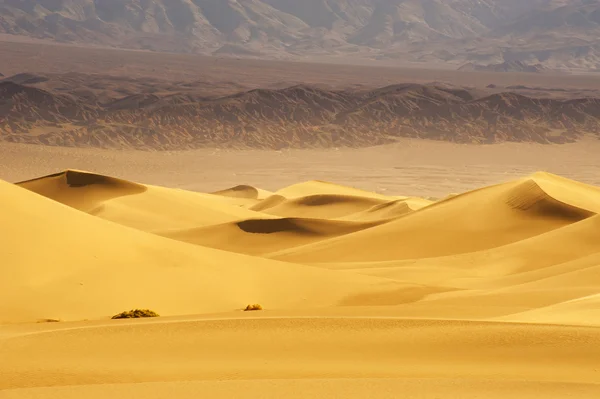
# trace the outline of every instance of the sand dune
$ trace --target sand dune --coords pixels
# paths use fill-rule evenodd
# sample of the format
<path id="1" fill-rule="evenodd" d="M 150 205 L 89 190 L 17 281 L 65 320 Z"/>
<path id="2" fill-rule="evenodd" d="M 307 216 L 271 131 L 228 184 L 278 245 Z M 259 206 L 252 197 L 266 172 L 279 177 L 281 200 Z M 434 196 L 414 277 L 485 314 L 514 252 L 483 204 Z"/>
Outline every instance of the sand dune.
<path id="1" fill-rule="evenodd" d="M 262 200 L 274 194 L 262 189 L 246 185 L 239 185 L 228 189 L 217 191 L 212 194 L 229 197 L 249 199 Z"/>
<path id="2" fill-rule="evenodd" d="M 69 170 L 59 173 L 23 182 L 17 183 L 17 185 L 61 203 L 84 211 L 89 212 L 97 208 L 105 201 L 130 195 L 143 193 L 147 191 L 147 187 L 142 185 L 106 176 L 74 170 Z"/>
<path id="3" fill-rule="evenodd" d="M 370 209 L 372 207 L 386 203 L 380 199 L 346 195 L 324 194 L 319 194 L 287 199 L 279 195 L 270 197 L 250 208 L 252 210 L 259 211 L 266 214 L 283 217 L 325 218 L 337 218 L 346 216 Z"/>
<path id="4" fill-rule="evenodd" d="M 391 197 L 353 187 L 344 186 L 327 182 L 315 180 L 296 184 L 278 190 L 275 194 L 280 195 L 286 198 L 296 198 L 317 195 L 329 195 L 352 196 L 378 199 L 383 200 L 388 200 L 392 199 Z"/>
<path id="5" fill-rule="evenodd" d="M 334 269 L 350 269 L 394 279 L 405 279 L 415 271 L 414 276 L 427 284 L 451 283 L 456 286 L 467 288 L 477 287 L 486 289 L 520 284 L 545 277 L 547 273 L 554 274 L 553 268 L 561 267 L 571 261 L 583 258 L 600 252 L 600 241 L 596 238 L 600 227 L 600 216 L 593 216 L 579 222 L 510 244 L 481 251 L 431 258 L 375 262 L 322 263 L 318 266 Z M 430 269 L 432 273 L 422 273 L 426 269 Z M 446 273 L 439 272 L 446 269 Z"/>
<path id="6" fill-rule="evenodd" d="M 193 244 L 235 252 L 253 255 L 259 255 L 320 241 L 328 238 L 340 236 L 372 227 L 381 222 L 360 222 L 314 219 L 286 218 L 277 219 L 253 219 L 194 229 L 168 231 L 155 233 L 162 236 Z"/>
<path id="7" fill-rule="evenodd" d="M 273 254 L 273 258 L 292 262 L 359 261 L 378 261 L 435 257 L 483 250 L 504 245 L 534 236 L 592 216 L 599 209 L 599 203 L 593 200 L 600 197 L 599 190 L 575 182 L 565 181 L 545 173 L 539 173 L 527 178 L 477 190 L 450 198 L 410 214 L 396 221 L 361 232 Z"/>
<path id="8" fill-rule="evenodd" d="M 258 217 L 269 217 L 235 206 L 231 206 L 226 197 L 136 184 L 112 178 L 100 176 L 87 172 L 69 170 L 58 174 L 20 183 L 18 185 L 54 200 L 105 219 L 146 231 L 162 229 L 189 228 L 227 222 L 245 218 Z"/>
<path id="9" fill-rule="evenodd" d="M 287 265 L 259 258 L 253 258 L 178 242 L 106 221 L 48 199 L 11 184 L 0 182 L 3 205 L 1 212 L 3 231 L 2 250 L 0 322 L 52 319 L 71 320 L 106 317 L 131 307 L 150 307 L 165 315 L 214 312 L 239 309 L 251 302 L 260 302 L 271 308 L 336 305 L 342 299 L 358 290 L 377 292 L 396 289 L 406 285 L 372 277 L 340 273 L 303 266 Z M 321 291 L 316 297 L 312 294 Z"/>
<path id="10" fill-rule="evenodd" d="M 262 189 L 247 185 L 239 185 L 227 189 L 214 192 L 212 194 L 228 198 L 230 203 L 248 207 L 255 205 L 260 202 L 273 195 L 273 193 Z"/>
<path id="11" fill-rule="evenodd" d="M 244 390 L 246 397 L 307 397 L 304 392 L 315 392 L 311 397 L 397 397 L 398 391 L 415 398 L 596 397 L 600 394 L 600 239 L 600 189 L 543 172 L 434 201 L 413 197 L 389 196 L 318 181 L 302 183 L 272 192 L 245 185 L 206 194 L 146 185 L 88 172 L 68 171 L 15 184 L 0 181 L 0 234 L 0 398 L 132 397 L 198 397 L 198 392 L 224 398 Z M 158 319 L 119 321 L 108 319 L 117 312 L 136 307 L 151 308 L 164 316 Z M 260 303 L 266 309 L 260 312 L 240 312 L 248 303 Z M 35 323 L 52 318 L 61 323 Z"/>
<path id="12" fill-rule="evenodd" d="M 343 220 L 360 220 L 364 221 L 369 220 L 389 220 L 394 219 L 425 207 L 431 205 L 433 201 L 421 198 L 404 198 L 382 203 L 361 211 L 342 217 Z"/>

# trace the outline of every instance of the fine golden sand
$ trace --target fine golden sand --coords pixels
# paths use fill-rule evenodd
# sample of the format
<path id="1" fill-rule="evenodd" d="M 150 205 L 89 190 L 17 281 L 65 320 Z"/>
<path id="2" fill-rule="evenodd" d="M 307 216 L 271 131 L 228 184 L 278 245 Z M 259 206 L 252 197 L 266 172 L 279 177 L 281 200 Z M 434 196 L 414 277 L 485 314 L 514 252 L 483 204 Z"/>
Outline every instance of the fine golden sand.
<path id="1" fill-rule="evenodd" d="M 435 200 L 393 193 L 386 195 L 322 181 L 309 181 L 269 191 L 245 185 L 204 193 L 148 185 L 84 171 L 71 170 L 14 184 L 0 180 L 0 398 L 242 398 L 599 398 L 600 390 L 600 188 L 541 171 Z M 111 320 L 112 315 L 134 308 L 150 308 L 162 317 L 137 320 Z M 243 312 L 248 304 L 261 304 L 263 311 Z"/>

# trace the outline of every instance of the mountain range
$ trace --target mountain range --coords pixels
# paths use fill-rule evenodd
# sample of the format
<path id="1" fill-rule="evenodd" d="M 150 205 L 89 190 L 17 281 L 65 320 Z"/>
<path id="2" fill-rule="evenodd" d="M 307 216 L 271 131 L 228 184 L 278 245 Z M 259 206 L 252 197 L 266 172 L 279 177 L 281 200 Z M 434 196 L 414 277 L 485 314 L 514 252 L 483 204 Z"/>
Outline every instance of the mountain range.
<path id="1" fill-rule="evenodd" d="M 550 69 L 600 70 L 600 0 L 289 0 L 0 0 L 0 33 L 71 43 L 157 51 L 186 52 L 230 56 L 293 59 L 328 57 L 387 60 L 397 62 L 418 62 L 455 64 L 457 68 L 467 63 L 480 65 L 519 62 L 542 65 Z"/>
<path id="2" fill-rule="evenodd" d="M 441 84 L 397 84 L 375 89 L 326 89 L 308 85 L 299 85 L 283 88 L 243 90 L 225 95 L 207 95 L 202 84 L 180 82 L 166 87 L 155 81 L 150 82 L 151 92 L 140 80 L 129 84 L 130 94 L 126 95 L 117 89 L 128 85 L 120 78 L 68 74 L 64 76 L 42 76 L 23 74 L 0 80 L 0 141 L 61 146 L 170 150 L 206 147 L 278 149 L 285 148 L 304 148 L 359 147 L 392 143 L 403 137 L 432 139 L 463 143 L 494 143 L 507 141 L 549 143 L 573 142 L 585 134 L 600 136 L 600 98 L 537 98 L 510 91 L 492 93 Z M 59 88 L 48 89 L 48 81 L 62 79 L 68 82 Z M 101 80 L 103 90 L 95 90 Z"/>

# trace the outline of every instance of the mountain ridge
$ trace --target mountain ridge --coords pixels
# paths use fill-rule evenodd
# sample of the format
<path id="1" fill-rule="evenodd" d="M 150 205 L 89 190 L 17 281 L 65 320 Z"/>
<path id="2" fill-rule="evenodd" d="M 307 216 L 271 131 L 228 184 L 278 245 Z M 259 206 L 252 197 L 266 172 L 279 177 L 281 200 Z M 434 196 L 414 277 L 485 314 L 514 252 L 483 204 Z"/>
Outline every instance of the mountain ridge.
<path id="1" fill-rule="evenodd" d="M 576 0 L 569 2 L 554 0 L 533 0 L 526 2 L 511 0 L 315 0 L 300 2 L 288 0 L 172 0 L 126 1 L 70 0 L 12 1 L 0 0 L 0 33 L 59 41 L 65 43 L 90 44 L 122 48 L 244 57 L 295 59 L 310 57 L 330 57 L 397 60 L 402 59 L 408 62 L 449 62 L 459 66 L 466 63 L 489 64 L 516 61 L 532 64 L 541 63 L 546 68 L 600 70 L 600 2 L 596 0 Z"/>
<path id="2" fill-rule="evenodd" d="M 586 134 L 600 135 L 600 98 L 580 98 L 568 99 L 531 97 L 511 91 L 492 93 L 439 84 L 396 84 L 375 89 L 330 89 L 307 85 L 298 85 L 282 88 L 263 88 L 239 91 L 232 94 L 207 96 L 200 91 L 181 91 L 187 84 L 180 84 L 168 92 L 139 92 L 109 96 L 102 91 L 98 96 L 89 90 L 80 96 L 77 88 L 57 91 L 38 87 L 46 84 L 41 77 L 19 76 L 0 81 L 0 141 L 75 147 L 128 148 L 162 150 L 190 149 L 203 147 L 260 148 L 266 149 L 299 148 L 363 147 L 391 143 L 403 137 L 432 139 L 462 143 L 495 143 L 509 141 L 547 143 L 571 143 Z M 17 83 L 10 79 L 37 82 L 29 85 Z"/>

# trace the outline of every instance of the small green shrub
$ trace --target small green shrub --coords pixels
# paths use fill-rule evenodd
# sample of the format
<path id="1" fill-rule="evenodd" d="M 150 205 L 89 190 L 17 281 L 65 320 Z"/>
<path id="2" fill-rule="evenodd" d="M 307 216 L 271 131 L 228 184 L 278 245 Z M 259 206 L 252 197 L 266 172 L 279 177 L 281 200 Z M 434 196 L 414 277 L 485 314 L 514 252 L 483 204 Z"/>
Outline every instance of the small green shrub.
<path id="1" fill-rule="evenodd" d="M 256 311 L 263 310 L 262 306 L 259 304 L 252 304 L 254 305 L 249 305 L 243 310 L 246 311 Z"/>
<path id="2" fill-rule="evenodd" d="M 121 319 L 136 318 L 159 317 L 159 315 L 155 312 L 151 310 L 145 309 L 133 309 L 135 310 L 125 311 L 116 315 L 111 318 L 114 319 Z"/>

